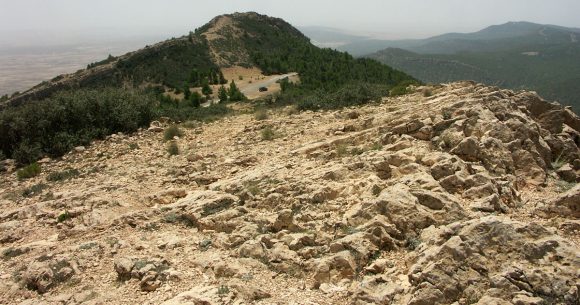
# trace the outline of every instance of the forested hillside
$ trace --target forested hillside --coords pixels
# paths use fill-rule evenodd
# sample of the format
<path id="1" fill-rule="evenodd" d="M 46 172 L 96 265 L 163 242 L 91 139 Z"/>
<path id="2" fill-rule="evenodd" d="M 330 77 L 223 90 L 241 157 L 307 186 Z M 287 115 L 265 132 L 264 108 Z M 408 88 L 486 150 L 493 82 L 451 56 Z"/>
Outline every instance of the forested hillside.
<path id="1" fill-rule="evenodd" d="M 569 46 L 551 46 L 540 49 L 535 53 L 528 53 L 520 51 L 498 52 L 467 52 L 455 54 L 420 54 L 398 49 L 387 49 L 370 55 L 370 57 L 415 76 L 422 81 L 435 83 L 448 82 L 467 79 L 508 88 L 532 90 L 536 91 L 546 98 L 557 101 L 565 105 L 571 105 L 576 111 L 580 110 L 580 79 L 580 44 Z"/>

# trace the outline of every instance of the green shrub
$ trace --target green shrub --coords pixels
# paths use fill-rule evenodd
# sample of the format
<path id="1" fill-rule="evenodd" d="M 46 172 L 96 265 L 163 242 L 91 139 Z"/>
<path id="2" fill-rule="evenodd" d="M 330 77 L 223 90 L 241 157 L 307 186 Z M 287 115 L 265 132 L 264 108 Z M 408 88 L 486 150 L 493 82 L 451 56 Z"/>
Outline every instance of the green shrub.
<path id="1" fill-rule="evenodd" d="M 383 149 L 383 145 L 379 142 L 377 142 L 372 145 L 371 145 L 369 149 L 372 150 L 381 150 Z"/>
<path id="2" fill-rule="evenodd" d="M 412 251 L 417 249 L 420 245 L 422 242 L 419 238 L 415 237 L 407 237 L 406 240 L 406 248 Z"/>
<path id="3" fill-rule="evenodd" d="M 188 129 L 194 129 L 199 127 L 202 125 L 198 122 L 194 121 L 187 121 L 183 123 L 182 122 L 181 126 Z"/>
<path id="4" fill-rule="evenodd" d="M 298 110 L 317 110 L 334 109 L 346 107 L 362 105 L 368 103 L 380 101 L 382 97 L 389 95 L 388 87 L 383 85 L 375 85 L 360 83 L 348 84 L 333 92 L 329 93 L 318 91 L 300 100 L 297 104 Z"/>
<path id="5" fill-rule="evenodd" d="M 262 140 L 269 141 L 273 140 L 275 137 L 276 136 L 275 133 L 274 129 L 270 126 L 267 126 L 261 130 L 261 136 Z"/>
<path id="6" fill-rule="evenodd" d="M 6 158 L 2 151 L 0 151 L 0 172 L 6 171 L 6 168 L 4 162 L 3 162 Z"/>
<path id="7" fill-rule="evenodd" d="M 348 148 L 346 144 L 338 144 L 335 148 L 335 149 L 337 156 L 342 157 L 348 154 Z"/>
<path id="8" fill-rule="evenodd" d="M 164 140 L 167 141 L 173 140 L 175 137 L 179 137 L 183 136 L 184 133 L 183 132 L 178 126 L 174 125 L 173 125 L 169 127 L 164 131 Z"/>
<path id="9" fill-rule="evenodd" d="M 396 86 L 390 90 L 390 96 L 399 96 L 408 94 L 410 92 L 407 90 L 407 86 Z"/>
<path id="10" fill-rule="evenodd" d="M 559 180 L 555 183 L 557 191 L 562 193 L 566 192 L 575 187 L 577 183 L 572 182 L 568 182 L 561 180 Z"/>
<path id="11" fill-rule="evenodd" d="M 33 163 L 45 154 L 56 158 L 66 153 L 76 146 L 89 144 L 91 140 L 103 138 L 110 134 L 118 132 L 135 132 L 138 128 L 148 126 L 151 120 L 157 116 L 157 102 L 153 95 L 138 91 L 123 89 L 102 88 L 98 89 L 78 89 L 70 91 L 60 92 L 47 99 L 40 101 L 31 101 L 19 106 L 7 108 L 0 112 L 0 150 L 15 160 L 20 165 Z"/>
<path id="12" fill-rule="evenodd" d="M 401 82 L 394 87 L 390 90 L 390 96 L 398 96 L 407 94 L 412 93 L 410 92 L 412 91 L 408 90 L 409 86 L 418 84 L 417 82 L 409 80 L 407 80 Z"/>
<path id="13" fill-rule="evenodd" d="M 39 183 L 41 184 L 36 184 L 30 187 L 23 190 L 22 192 L 22 196 L 27 197 L 31 197 L 40 193 L 49 186 L 47 186 L 46 184 Z"/>
<path id="14" fill-rule="evenodd" d="M 134 150 L 139 149 L 139 145 L 136 143 L 130 143 L 128 146 L 130 150 Z"/>
<path id="15" fill-rule="evenodd" d="M 167 152 L 168 152 L 170 156 L 179 155 L 180 151 L 179 147 L 176 141 L 172 141 L 168 144 L 167 148 Z"/>
<path id="16" fill-rule="evenodd" d="M 219 294 L 217 295 L 224 295 L 229 293 L 230 291 L 230 290 L 227 286 L 223 285 L 221 285 L 218 289 L 217 293 Z M 242 78 L 242 76 L 239 77 Z"/>
<path id="17" fill-rule="evenodd" d="M 209 122 L 217 120 L 226 116 L 233 112 L 231 109 L 227 107 L 225 103 L 220 103 L 218 104 L 213 104 L 208 107 L 194 107 L 190 105 L 185 104 L 175 105 L 165 105 L 161 107 L 160 111 L 160 115 L 168 117 L 175 121 L 192 121 Z"/>
<path id="18" fill-rule="evenodd" d="M 18 179 L 22 180 L 24 179 L 28 179 L 39 175 L 41 171 L 41 166 L 37 163 L 33 163 L 29 165 L 25 167 L 24 167 L 17 171 L 17 175 Z"/>
<path id="19" fill-rule="evenodd" d="M 50 173 L 47 177 L 47 181 L 55 182 L 56 181 L 61 181 L 71 179 L 80 175 L 80 172 L 76 169 L 74 169 L 70 168 L 63 171 Z"/>
<path id="20" fill-rule="evenodd" d="M 28 141 L 24 141 L 19 143 L 16 148 L 12 152 L 12 157 L 16 162 L 19 165 L 31 164 L 38 160 L 42 155 L 40 144 L 36 143 L 32 144 Z"/>
<path id="21" fill-rule="evenodd" d="M 59 222 L 60 223 L 72 218 L 72 217 L 68 211 L 69 210 L 65 210 L 65 212 L 61 213 L 57 218 L 57 222 Z"/>
<path id="22" fill-rule="evenodd" d="M 382 191 L 382 188 L 381 187 L 377 185 L 373 185 L 372 190 L 373 195 L 375 196 L 379 196 Z"/>
<path id="23" fill-rule="evenodd" d="M 350 150 L 350 154 L 354 156 L 363 154 L 366 151 L 363 148 L 355 147 Z"/>

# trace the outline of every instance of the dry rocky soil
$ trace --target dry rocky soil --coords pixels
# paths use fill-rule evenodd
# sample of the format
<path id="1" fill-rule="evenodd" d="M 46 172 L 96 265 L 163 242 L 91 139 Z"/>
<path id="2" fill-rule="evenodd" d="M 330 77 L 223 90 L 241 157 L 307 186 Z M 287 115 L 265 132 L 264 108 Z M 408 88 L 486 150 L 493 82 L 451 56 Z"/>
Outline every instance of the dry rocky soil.
<path id="1" fill-rule="evenodd" d="M 181 153 L 170 157 L 161 131 L 169 125 L 165 121 L 132 135 L 117 134 L 74 151 L 58 160 L 43 159 L 40 176 L 18 181 L 13 163 L 6 161 L 0 179 L 0 304 L 422 304 L 579 304 L 580 274 L 579 232 L 580 228 L 580 119 L 568 109 L 545 101 L 532 92 L 516 92 L 465 82 L 418 89 L 414 94 L 383 99 L 382 103 L 328 112 L 296 112 L 289 109 L 273 110 L 266 119 L 259 120 L 252 114 L 239 114 L 211 123 L 182 125 L 183 135 L 174 139 Z"/>

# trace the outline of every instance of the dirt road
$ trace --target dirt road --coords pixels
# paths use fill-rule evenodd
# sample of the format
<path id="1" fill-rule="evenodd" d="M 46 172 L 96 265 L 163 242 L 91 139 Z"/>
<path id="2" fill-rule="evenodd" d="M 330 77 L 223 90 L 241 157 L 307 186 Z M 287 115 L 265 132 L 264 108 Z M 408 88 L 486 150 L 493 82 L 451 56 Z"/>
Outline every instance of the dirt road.
<path id="1" fill-rule="evenodd" d="M 255 80 L 251 83 L 247 83 L 237 84 L 242 93 L 250 99 L 252 99 L 272 93 L 278 90 L 272 90 L 271 86 L 275 84 L 278 81 L 287 77 L 290 78 L 298 75 L 299 74 L 294 72 L 289 74 L 267 76 L 262 80 Z M 214 103 L 220 103 L 216 96 L 212 101 L 209 101 L 200 105 L 203 107 L 207 107 Z M 270 90 L 267 92 L 260 92 L 258 88 L 265 87 Z M 217 92 L 216 89 L 213 90 Z"/>

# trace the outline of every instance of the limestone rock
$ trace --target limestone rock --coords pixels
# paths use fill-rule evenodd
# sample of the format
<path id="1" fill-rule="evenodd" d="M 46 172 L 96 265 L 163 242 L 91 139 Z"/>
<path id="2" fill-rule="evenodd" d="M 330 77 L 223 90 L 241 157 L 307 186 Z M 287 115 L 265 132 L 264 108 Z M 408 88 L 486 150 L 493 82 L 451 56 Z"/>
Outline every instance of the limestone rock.
<path id="1" fill-rule="evenodd" d="M 542 211 L 549 214 L 557 214 L 568 218 L 580 218 L 580 184 L 577 185 L 563 194 L 551 201 L 547 203 L 546 207 L 541 208 Z"/>
<path id="2" fill-rule="evenodd" d="M 556 172 L 561 179 L 568 182 L 574 183 L 579 181 L 580 180 L 576 170 L 569 164 L 565 164 L 556 170 Z"/>
<path id="3" fill-rule="evenodd" d="M 561 280 L 576 272 L 574 267 L 578 262 L 573 246 L 537 224 L 525 224 L 498 217 L 486 217 L 448 226 L 450 231 L 436 237 L 441 240 L 424 241 L 438 246 L 423 248 L 418 260 L 411 268 L 409 275 L 412 284 L 417 288 L 413 294 L 413 298 L 419 304 L 430 302 L 452 303 L 462 298 L 479 299 L 492 290 L 486 287 L 495 287 L 492 296 L 510 300 L 521 290 L 537 295 L 560 297 L 565 296 L 572 287 Z M 549 262 L 549 257 L 560 257 L 561 261 L 557 263 Z M 478 286 L 469 286 L 466 282 L 467 277 L 474 281 Z M 504 268 L 496 265 L 498 260 L 502 260 Z M 473 250 L 486 248 L 485 253 Z M 553 269 L 553 264 L 558 265 L 557 269 Z"/>
<path id="4" fill-rule="evenodd" d="M 320 262 L 319 262 L 314 275 L 315 283 L 314 285 L 317 289 L 323 283 L 336 283 L 344 279 L 354 279 L 356 272 L 356 263 L 352 254 L 348 251 L 344 251 L 335 254 L 334 256 L 324 259 Z"/>

